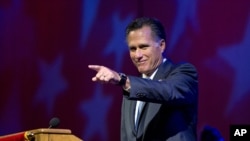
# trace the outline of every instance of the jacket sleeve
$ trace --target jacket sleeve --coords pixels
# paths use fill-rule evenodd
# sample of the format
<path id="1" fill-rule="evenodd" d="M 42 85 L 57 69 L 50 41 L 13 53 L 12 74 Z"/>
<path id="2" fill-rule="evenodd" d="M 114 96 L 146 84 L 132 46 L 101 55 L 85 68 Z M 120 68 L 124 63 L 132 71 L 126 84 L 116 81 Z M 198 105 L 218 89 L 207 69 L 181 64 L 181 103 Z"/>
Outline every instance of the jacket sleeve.
<path id="1" fill-rule="evenodd" d="M 172 105 L 178 105 L 191 104 L 197 100 L 198 90 L 198 75 L 196 70 L 194 66 L 188 63 L 184 63 L 186 64 L 181 64 L 174 67 L 173 69 L 169 70 L 171 72 L 164 72 L 167 74 L 163 74 L 161 75 L 161 79 L 155 80 L 151 80 L 140 78 L 141 77 L 128 76 L 130 81 L 131 87 L 130 92 L 127 96 L 128 99 L 135 100 L 140 100 L 149 102 L 160 103 L 164 103 Z"/>

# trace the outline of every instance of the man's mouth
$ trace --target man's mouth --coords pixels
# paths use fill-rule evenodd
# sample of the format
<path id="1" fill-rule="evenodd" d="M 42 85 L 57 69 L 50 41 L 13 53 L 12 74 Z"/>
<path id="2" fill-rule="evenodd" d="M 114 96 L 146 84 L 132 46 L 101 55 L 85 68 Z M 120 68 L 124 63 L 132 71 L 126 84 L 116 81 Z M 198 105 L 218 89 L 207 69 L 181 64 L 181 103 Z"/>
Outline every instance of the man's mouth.
<path id="1" fill-rule="evenodd" d="M 138 60 L 137 65 L 142 65 L 146 63 L 146 61 L 139 61 Z"/>

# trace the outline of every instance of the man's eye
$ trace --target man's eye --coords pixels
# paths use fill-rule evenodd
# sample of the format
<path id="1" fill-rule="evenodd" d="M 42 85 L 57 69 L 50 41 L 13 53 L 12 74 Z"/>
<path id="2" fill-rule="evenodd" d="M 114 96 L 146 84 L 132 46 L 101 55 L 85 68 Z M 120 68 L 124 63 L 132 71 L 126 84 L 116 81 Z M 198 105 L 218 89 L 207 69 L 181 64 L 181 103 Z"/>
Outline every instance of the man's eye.
<path id="1" fill-rule="evenodd" d="M 141 46 L 140 49 L 144 49 L 143 50 L 147 49 L 148 46 Z"/>
<path id="2" fill-rule="evenodd" d="M 137 48 L 132 48 L 134 47 L 130 48 L 130 51 L 135 51 L 136 49 Z"/>

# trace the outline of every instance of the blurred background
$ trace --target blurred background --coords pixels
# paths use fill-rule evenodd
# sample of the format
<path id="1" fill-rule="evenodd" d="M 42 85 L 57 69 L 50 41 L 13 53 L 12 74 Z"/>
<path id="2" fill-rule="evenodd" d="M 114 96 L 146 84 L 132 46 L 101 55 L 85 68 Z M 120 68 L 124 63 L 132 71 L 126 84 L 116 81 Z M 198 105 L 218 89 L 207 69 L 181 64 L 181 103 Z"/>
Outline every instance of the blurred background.
<path id="1" fill-rule="evenodd" d="M 60 118 L 61 122 L 59 128 L 70 129 L 77 136 L 87 141 L 118 141 L 120 137 L 120 114 L 122 94 L 121 89 L 117 86 L 103 85 L 92 82 L 91 78 L 95 75 L 94 71 L 87 69 L 89 64 L 105 65 L 117 71 L 132 75 L 138 75 L 137 71 L 130 60 L 125 40 L 125 26 L 136 17 L 145 16 L 155 17 L 162 21 L 166 29 L 167 35 L 167 56 L 175 62 L 186 61 L 195 65 L 199 73 L 199 121 L 197 133 L 199 136 L 204 128 L 210 126 L 218 130 L 225 140 L 229 140 L 229 125 L 234 124 L 250 124 L 250 114 L 249 110 L 250 102 L 250 0 L 118 0 L 34 0 L 0 0 L 0 135 L 4 135 L 22 131 L 40 128 L 48 128 L 50 119 L 54 117 Z"/>

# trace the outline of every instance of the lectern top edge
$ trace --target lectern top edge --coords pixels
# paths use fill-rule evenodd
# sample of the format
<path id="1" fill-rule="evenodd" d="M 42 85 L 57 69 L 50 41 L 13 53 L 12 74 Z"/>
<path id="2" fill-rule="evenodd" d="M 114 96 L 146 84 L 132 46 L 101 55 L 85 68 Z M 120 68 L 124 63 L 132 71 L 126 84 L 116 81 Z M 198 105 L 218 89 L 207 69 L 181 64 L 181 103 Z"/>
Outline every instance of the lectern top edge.
<path id="1" fill-rule="evenodd" d="M 83 140 L 79 138 L 72 134 L 71 135 L 71 130 L 67 129 L 55 129 L 57 128 L 51 129 L 45 128 L 41 128 L 39 129 L 35 129 L 22 132 L 12 134 L 3 136 L 0 137 L 0 141 L 63 141 L 61 140 L 68 141 L 83 141 Z"/>
<path id="2" fill-rule="evenodd" d="M 61 134 L 71 134 L 72 133 L 71 130 L 67 129 L 56 129 L 42 128 L 38 128 L 40 129 L 30 130 L 25 132 L 31 132 L 35 134 L 42 133 L 46 133 Z"/>

